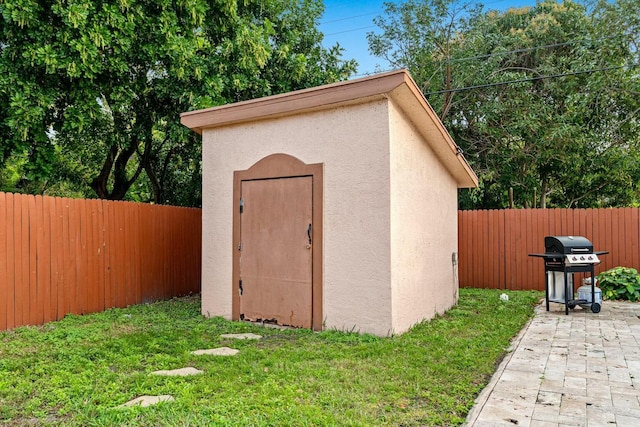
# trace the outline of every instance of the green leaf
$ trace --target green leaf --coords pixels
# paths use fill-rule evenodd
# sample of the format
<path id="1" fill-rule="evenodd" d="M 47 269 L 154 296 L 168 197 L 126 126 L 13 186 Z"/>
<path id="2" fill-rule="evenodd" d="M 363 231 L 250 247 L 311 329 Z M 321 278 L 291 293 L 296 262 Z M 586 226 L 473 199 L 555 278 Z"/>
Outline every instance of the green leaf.
<path id="1" fill-rule="evenodd" d="M 385 3 L 385 13 L 374 20 L 379 30 L 367 35 L 370 50 L 396 67 L 407 67 L 454 138 L 460 145 L 479 178 L 479 188 L 461 191 L 460 206 L 465 209 L 505 208 L 509 206 L 509 189 L 513 189 L 515 207 L 586 207 L 627 206 L 640 203 L 640 121 L 627 119 L 636 116 L 640 106 L 638 70 L 621 64 L 637 64 L 640 33 L 637 29 L 638 1 L 618 0 L 602 2 L 540 1 L 530 7 L 498 11 L 447 0 L 410 0 Z M 612 70 L 590 72 L 604 67 Z M 562 77 L 538 79 L 553 75 Z"/>
<path id="2" fill-rule="evenodd" d="M 126 0 L 115 2 L 81 1 L 4 0 L 0 4 L 3 19 L 0 31 L 2 50 L 0 57 L 0 177 L 12 177 L 1 182 L 4 190 L 142 201 L 199 206 L 201 197 L 200 140 L 178 121 L 181 112 L 240 101 L 347 79 L 355 70 L 355 61 L 342 59 L 342 51 L 336 46 L 325 49 L 322 35 L 317 28 L 323 9 L 322 1 L 220 1 L 194 0 L 177 2 Z M 53 143 L 61 149 L 53 155 L 50 147 Z"/>
<path id="3" fill-rule="evenodd" d="M 603 295 L 606 299 L 618 299 L 634 301 L 638 300 L 640 296 L 640 276 L 636 269 L 624 267 L 617 267 L 598 274 L 598 286 L 602 289 Z"/>

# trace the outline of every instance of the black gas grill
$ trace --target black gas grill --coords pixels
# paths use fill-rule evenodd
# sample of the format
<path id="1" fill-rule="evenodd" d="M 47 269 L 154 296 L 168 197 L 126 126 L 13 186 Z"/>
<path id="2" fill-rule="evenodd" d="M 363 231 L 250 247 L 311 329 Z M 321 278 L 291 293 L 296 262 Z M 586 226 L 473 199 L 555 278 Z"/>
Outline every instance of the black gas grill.
<path id="1" fill-rule="evenodd" d="M 546 282 L 545 290 L 546 308 L 548 312 L 550 302 L 561 303 L 565 305 L 565 313 L 569 314 L 569 309 L 575 308 L 578 303 L 582 306 L 589 305 L 593 313 L 598 313 L 602 307 L 595 297 L 594 265 L 601 263 L 598 256 L 609 252 L 605 251 L 594 252 L 592 243 L 587 238 L 579 236 L 548 236 L 544 238 L 545 253 L 539 254 L 528 254 L 531 256 L 544 258 Z M 574 299 L 574 273 L 590 274 L 591 292 L 591 299 Z"/>

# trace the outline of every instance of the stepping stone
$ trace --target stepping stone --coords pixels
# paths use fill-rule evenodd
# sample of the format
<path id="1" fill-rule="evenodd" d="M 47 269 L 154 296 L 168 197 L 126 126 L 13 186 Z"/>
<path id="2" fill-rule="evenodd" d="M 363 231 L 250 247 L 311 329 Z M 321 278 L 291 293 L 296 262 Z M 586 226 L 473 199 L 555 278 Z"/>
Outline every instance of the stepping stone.
<path id="1" fill-rule="evenodd" d="M 226 347 L 219 347 L 221 348 L 199 350 L 193 351 L 190 353 L 198 356 L 201 355 L 228 356 L 234 356 L 238 354 L 239 350 Z"/>
<path id="2" fill-rule="evenodd" d="M 262 338 L 262 336 L 260 335 L 255 334 L 251 333 L 243 333 L 239 334 L 225 334 L 221 335 L 221 338 L 239 339 L 244 340 L 257 340 Z"/>
<path id="3" fill-rule="evenodd" d="M 118 406 L 118 408 L 122 408 L 135 406 L 146 407 L 157 404 L 163 402 L 171 402 L 175 400 L 173 396 L 169 395 L 165 395 L 153 396 L 144 395 L 129 401 L 123 404 Z"/>
<path id="4" fill-rule="evenodd" d="M 192 367 L 186 367 L 178 369 L 170 370 L 162 370 L 151 372 L 151 375 L 170 376 L 180 376 L 184 377 L 185 376 L 198 375 L 203 373 L 203 371 L 197 369 Z"/>

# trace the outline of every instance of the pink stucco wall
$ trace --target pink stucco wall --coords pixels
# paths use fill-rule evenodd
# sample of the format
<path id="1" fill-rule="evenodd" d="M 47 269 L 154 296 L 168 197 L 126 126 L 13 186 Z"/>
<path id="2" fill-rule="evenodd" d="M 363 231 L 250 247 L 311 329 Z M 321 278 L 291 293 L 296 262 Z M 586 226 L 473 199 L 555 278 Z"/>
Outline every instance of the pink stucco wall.
<path id="1" fill-rule="evenodd" d="M 323 304 L 324 327 L 362 331 L 382 335 L 391 332 L 390 209 L 390 190 L 387 100 L 378 100 L 370 103 L 214 129 L 203 133 L 203 281 L 202 294 L 204 314 L 231 317 L 232 267 L 232 211 L 233 170 L 246 170 L 262 158 L 274 153 L 287 153 L 306 163 L 324 163 Z"/>
<path id="2" fill-rule="evenodd" d="M 456 303 L 458 288 L 456 266 L 452 264 L 452 254 L 457 252 L 457 184 L 411 122 L 407 121 L 403 113 L 395 104 L 390 103 L 390 112 L 391 244 L 392 325 L 395 332 L 404 332 L 418 321 L 431 318 L 436 314 L 441 314 Z"/>

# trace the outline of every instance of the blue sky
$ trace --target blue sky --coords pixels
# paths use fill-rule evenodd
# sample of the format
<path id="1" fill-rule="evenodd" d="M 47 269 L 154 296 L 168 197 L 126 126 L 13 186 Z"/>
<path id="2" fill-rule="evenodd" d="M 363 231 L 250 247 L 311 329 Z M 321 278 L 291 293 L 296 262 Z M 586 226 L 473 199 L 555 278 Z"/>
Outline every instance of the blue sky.
<path id="1" fill-rule="evenodd" d="M 358 75 L 370 74 L 376 71 L 376 64 L 384 71 L 388 69 L 388 63 L 382 59 L 374 57 L 369 54 L 366 33 L 377 31 L 377 27 L 372 23 L 375 17 L 382 14 L 384 0 L 324 0 L 325 8 L 325 13 L 320 22 L 320 29 L 325 35 L 324 43 L 326 47 L 332 46 L 337 42 L 344 48 L 343 57 L 356 59 L 359 63 Z M 488 0 L 483 3 L 486 9 L 506 10 L 510 7 L 518 7 L 528 5 L 535 5 L 536 0 Z"/>

